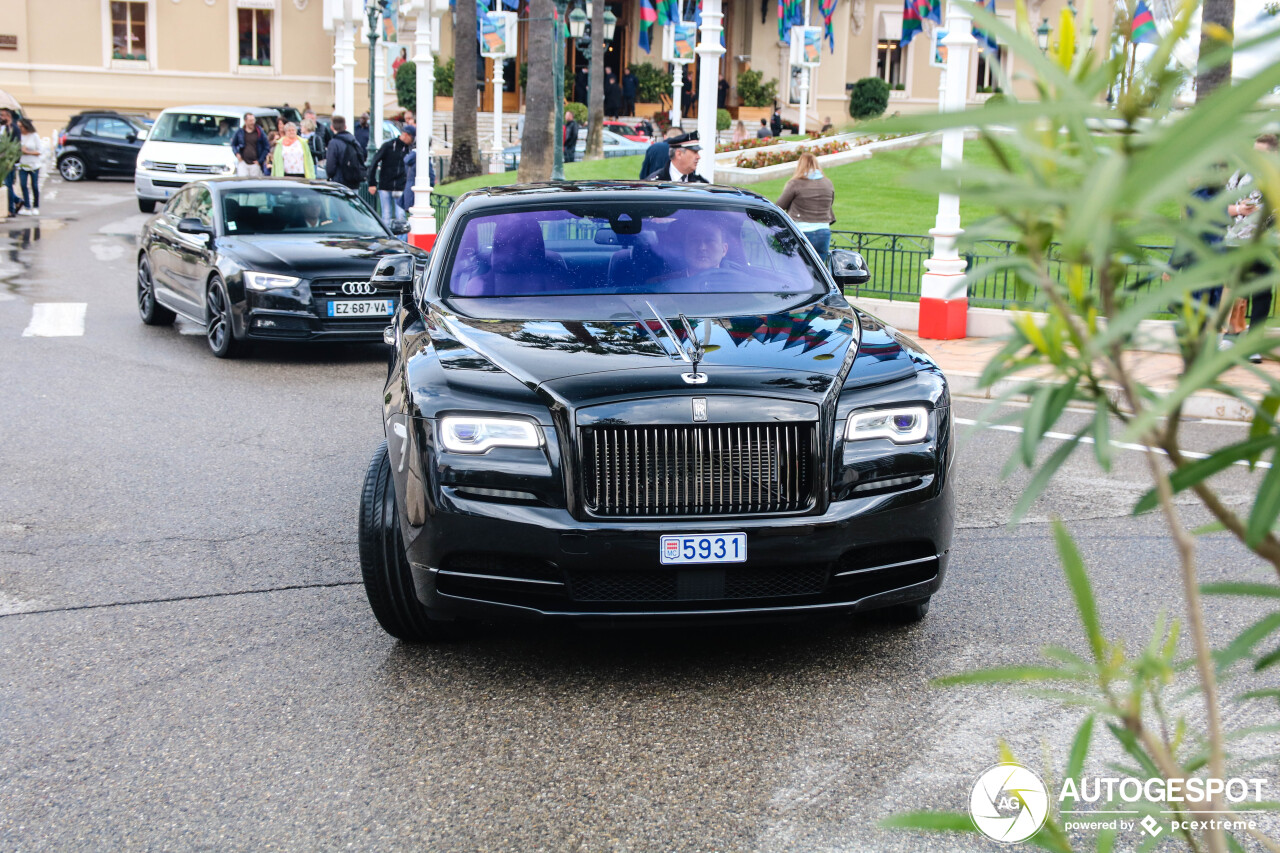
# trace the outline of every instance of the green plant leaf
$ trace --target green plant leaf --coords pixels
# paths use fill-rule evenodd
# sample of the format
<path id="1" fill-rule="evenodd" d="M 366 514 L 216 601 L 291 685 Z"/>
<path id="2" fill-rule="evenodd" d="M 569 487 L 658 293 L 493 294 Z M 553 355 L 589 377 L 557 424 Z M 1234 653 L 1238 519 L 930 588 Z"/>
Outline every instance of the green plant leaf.
<path id="1" fill-rule="evenodd" d="M 1218 583 L 1202 584 L 1199 590 L 1205 595 L 1236 595 L 1269 598 L 1280 598 L 1280 587 L 1272 584 L 1245 582 L 1216 582 Z"/>
<path id="2" fill-rule="evenodd" d="M 1256 494 L 1252 510 L 1247 521 L 1245 544 L 1251 548 L 1256 548 L 1271 531 L 1280 515 L 1280 463 L 1268 470 Z"/>
<path id="3" fill-rule="evenodd" d="M 1280 661 L 1280 647 L 1257 659 L 1254 664 L 1254 671 L 1261 671 L 1269 668 Z"/>
<path id="4" fill-rule="evenodd" d="M 1158 768 L 1138 743 L 1136 736 L 1130 731 L 1115 723 L 1108 723 L 1108 728 L 1127 753 L 1137 761 L 1147 776 L 1155 777 L 1160 775 Z M 1131 774 L 1140 776 L 1143 774 Z"/>
<path id="5" fill-rule="evenodd" d="M 1212 653 L 1219 670 L 1225 670 L 1251 653 L 1255 645 L 1280 628 L 1280 610 L 1264 616 L 1243 631 L 1224 649 Z"/>
<path id="6" fill-rule="evenodd" d="M 1280 701 L 1280 689 L 1274 688 L 1247 691 L 1239 694 L 1234 698 L 1239 699 L 1261 699 L 1272 698 Z"/>
<path id="7" fill-rule="evenodd" d="M 1239 461 L 1252 458 L 1258 453 L 1270 447 L 1280 446 L 1280 436 L 1265 435 L 1219 449 L 1206 458 L 1184 464 L 1176 469 L 1170 476 L 1170 484 L 1175 495 L 1205 480 Z M 1158 505 L 1158 493 L 1153 489 L 1142 496 L 1134 507 L 1133 514 L 1138 515 L 1152 510 Z"/>
<path id="8" fill-rule="evenodd" d="M 946 812 L 914 811 L 891 816 L 880 821 L 878 826 L 885 828 L 925 830 L 930 831 L 979 832 L 969 813 Z"/>
<path id="9" fill-rule="evenodd" d="M 1035 501 L 1048 485 L 1053 476 L 1075 450 L 1084 436 L 1091 427 L 1087 425 L 1056 449 L 1035 472 L 1011 513 L 1010 524 L 1015 524 L 1023 518 Z"/>
<path id="10" fill-rule="evenodd" d="M 1078 780 L 1083 768 L 1084 762 L 1088 754 L 1096 715 L 1090 714 L 1081 724 L 1072 742 L 1064 775 L 1064 783 L 1066 779 Z M 1074 809 L 1075 799 L 1071 798 L 1071 808 Z"/>
<path id="11" fill-rule="evenodd" d="M 1050 681 L 1081 681 L 1087 677 L 1058 667 L 1030 665 L 1011 665 L 967 672 L 933 679 L 930 683 L 941 687 L 961 685 Z"/>
<path id="12" fill-rule="evenodd" d="M 1072 538 L 1061 520 L 1055 519 L 1053 526 L 1054 537 L 1063 567 L 1079 615 L 1096 664 L 1105 664 L 1106 641 L 1102 632 L 1095 597 L 1082 559 Z"/>

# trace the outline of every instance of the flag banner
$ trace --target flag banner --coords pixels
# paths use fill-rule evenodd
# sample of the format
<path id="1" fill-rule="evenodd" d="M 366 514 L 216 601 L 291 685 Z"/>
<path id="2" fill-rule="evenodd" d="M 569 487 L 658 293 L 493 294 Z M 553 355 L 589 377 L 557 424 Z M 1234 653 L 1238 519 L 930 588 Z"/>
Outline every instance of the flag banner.
<path id="1" fill-rule="evenodd" d="M 985 53 L 995 54 L 998 50 L 998 44 L 994 35 L 976 26 L 972 27 L 972 33 L 979 44 L 980 49 Z M 982 7 L 992 14 L 996 14 L 995 5 L 995 0 L 981 0 Z"/>
<path id="2" fill-rule="evenodd" d="M 824 34 L 829 44 L 829 49 L 833 54 L 835 50 L 835 44 L 833 24 L 832 20 L 835 10 L 837 4 L 837 0 L 821 0 L 819 7 L 820 14 L 822 15 L 824 27 Z"/>
<path id="3" fill-rule="evenodd" d="M 804 17 L 803 0 L 778 0 L 778 8 L 779 20 L 778 24 L 779 34 L 779 40 L 790 45 L 791 28 L 795 26 L 803 26 L 805 22 Z"/>
<path id="4" fill-rule="evenodd" d="M 1159 44 L 1159 36 L 1152 13 L 1144 0 L 1138 0 L 1135 10 L 1132 23 L 1131 40 L 1135 43 Z"/>
<path id="5" fill-rule="evenodd" d="M 936 23 L 940 23 L 940 4 L 934 0 L 904 0 L 901 46 L 905 49 L 916 34 L 922 32 L 925 19 Z"/>
<path id="6" fill-rule="evenodd" d="M 650 0 L 640 0 L 640 25 L 638 41 L 639 47 L 647 53 L 651 53 L 651 28 L 658 20 L 658 11 Z"/>

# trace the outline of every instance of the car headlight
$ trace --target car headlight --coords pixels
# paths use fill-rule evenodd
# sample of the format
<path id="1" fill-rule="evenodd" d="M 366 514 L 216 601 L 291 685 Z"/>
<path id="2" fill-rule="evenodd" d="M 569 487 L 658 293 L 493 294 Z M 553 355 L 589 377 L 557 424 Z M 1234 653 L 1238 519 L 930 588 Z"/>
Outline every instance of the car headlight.
<path id="1" fill-rule="evenodd" d="M 155 164 L 154 161 L 146 160 L 142 160 L 141 163 L 142 168 L 150 170 L 155 168 Z"/>
<path id="2" fill-rule="evenodd" d="M 246 285 L 251 289 L 261 291 L 292 288 L 298 284 L 300 278 L 262 272 L 247 271 L 243 274 Z"/>
<path id="3" fill-rule="evenodd" d="M 845 440 L 850 441 L 879 438 L 887 438 L 897 444 L 917 443 L 924 440 L 928 432 L 929 420 L 928 409 L 922 406 L 906 406 L 871 411 L 857 412 L 849 416 L 845 433 Z"/>
<path id="4" fill-rule="evenodd" d="M 217 167 L 221 173 L 228 174 L 233 173 L 235 169 L 234 165 L 227 165 L 225 164 Z"/>
<path id="5" fill-rule="evenodd" d="M 516 419 L 461 416 L 445 416 L 440 423 L 440 437 L 445 449 L 452 452 L 477 454 L 485 452 L 494 447 L 535 448 L 541 446 L 541 435 L 537 426 L 530 422 Z"/>

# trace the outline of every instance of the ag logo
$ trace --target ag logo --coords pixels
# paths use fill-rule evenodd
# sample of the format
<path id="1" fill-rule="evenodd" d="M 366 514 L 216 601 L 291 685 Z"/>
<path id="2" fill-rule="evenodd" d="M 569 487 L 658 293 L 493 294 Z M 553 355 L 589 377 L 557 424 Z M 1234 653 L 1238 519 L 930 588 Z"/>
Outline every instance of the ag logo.
<path id="1" fill-rule="evenodd" d="M 972 788 L 970 800 L 970 812 L 976 826 L 981 832 L 997 842 L 1016 843 L 1028 839 L 1040 830 L 1047 818 L 1049 807 L 1047 789 L 1038 775 L 1017 763 L 1000 763 L 989 768 L 980 775 Z"/>

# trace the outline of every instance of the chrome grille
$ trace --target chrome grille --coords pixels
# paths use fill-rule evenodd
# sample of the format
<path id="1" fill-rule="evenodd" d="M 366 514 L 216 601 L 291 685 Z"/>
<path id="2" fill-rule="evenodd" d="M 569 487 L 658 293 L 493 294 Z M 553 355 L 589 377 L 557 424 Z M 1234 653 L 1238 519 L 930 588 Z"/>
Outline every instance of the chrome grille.
<path id="1" fill-rule="evenodd" d="M 219 174 L 224 174 L 224 167 L 213 165 L 197 165 L 187 164 L 184 169 L 184 173 L 194 175 Z M 152 171 L 163 172 L 177 173 L 179 164 L 175 163 L 153 161 L 150 167 Z"/>
<path id="2" fill-rule="evenodd" d="M 589 512 L 606 516 L 661 516 L 780 513 L 807 509 L 812 501 L 810 446 L 813 425 L 808 423 L 584 428 L 581 432 L 584 491 Z"/>

